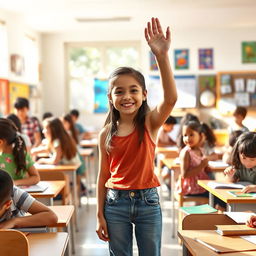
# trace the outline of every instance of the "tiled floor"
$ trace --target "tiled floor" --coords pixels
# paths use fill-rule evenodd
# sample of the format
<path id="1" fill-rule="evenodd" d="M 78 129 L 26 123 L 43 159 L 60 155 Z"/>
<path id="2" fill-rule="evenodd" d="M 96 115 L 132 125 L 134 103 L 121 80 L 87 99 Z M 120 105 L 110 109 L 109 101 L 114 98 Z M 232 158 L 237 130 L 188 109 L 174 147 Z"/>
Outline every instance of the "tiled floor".
<path id="1" fill-rule="evenodd" d="M 104 242 L 98 239 L 95 231 L 96 223 L 95 213 L 96 209 L 96 201 L 95 197 L 91 197 L 89 206 L 86 205 L 86 198 L 82 198 L 82 205 L 78 212 L 79 218 L 79 231 L 76 235 L 76 256 L 103 256 L 108 255 L 107 243 Z M 178 243 L 178 238 L 172 239 L 171 234 L 172 226 L 171 209 L 171 205 L 170 201 L 166 200 L 166 197 L 162 197 L 162 201 L 163 223 L 162 251 L 162 256 L 182 256 L 181 247 Z M 135 242 L 134 240 L 134 256 L 138 255 Z"/>

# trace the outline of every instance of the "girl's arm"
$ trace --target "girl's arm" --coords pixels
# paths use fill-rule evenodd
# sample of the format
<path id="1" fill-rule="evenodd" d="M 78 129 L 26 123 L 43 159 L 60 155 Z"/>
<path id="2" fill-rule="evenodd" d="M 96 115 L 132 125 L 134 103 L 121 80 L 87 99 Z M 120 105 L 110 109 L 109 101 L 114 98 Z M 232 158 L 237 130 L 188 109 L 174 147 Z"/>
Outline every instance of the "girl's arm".
<path id="1" fill-rule="evenodd" d="M 14 180 L 14 183 L 16 186 L 21 185 L 28 185 L 26 186 L 37 184 L 40 180 L 40 176 L 38 172 L 34 166 L 32 166 L 28 169 L 27 173 L 28 175 L 27 177 L 22 179 Z"/>
<path id="2" fill-rule="evenodd" d="M 104 241 L 109 241 L 109 239 L 106 221 L 104 215 L 104 207 L 107 188 L 106 190 L 105 184 L 109 177 L 110 177 L 110 173 L 107 159 L 107 155 L 105 147 L 105 144 L 106 128 L 104 128 L 100 134 L 99 137 L 99 171 L 97 181 L 97 226 L 96 231 L 98 235 L 99 238 Z"/>
<path id="3" fill-rule="evenodd" d="M 180 153 L 180 162 L 181 174 L 183 178 L 186 178 L 193 177 L 200 173 L 204 167 L 205 168 L 208 164 L 208 160 L 206 158 L 202 160 L 200 164 L 198 166 L 194 167 L 189 167 L 190 160 L 190 156 L 188 152 L 183 150 Z"/>
<path id="4" fill-rule="evenodd" d="M 42 164 L 57 164 L 61 161 L 62 157 L 62 150 L 60 146 L 58 146 L 54 148 L 54 152 L 51 157 L 47 158 L 40 158 L 37 162 L 37 163 Z"/>
<path id="5" fill-rule="evenodd" d="M 13 228 L 31 227 L 42 226 L 51 226 L 57 223 L 57 217 L 53 211 L 48 208 L 48 207 L 36 200 L 32 203 L 32 204 L 28 211 L 31 215 L 29 216 L 19 217 L 13 218 L 7 221 L 0 223 L 0 229 Z"/>
<path id="6" fill-rule="evenodd" d="M 231 166 L 227 167 L 224 171 L 224 173 L 226 180 L 233 183 L 233 182 L 237 182 L 238 180 L 236 176 L 235 175 L 236 170 Z"/>
<path id="7" fill-rule="evenodd" d="M 163 93 L 163 99 L 154 110 L 150 113 L 149 118 L 150 125 L 153 132 L 157 130 L 164 122 L 170 114 L 177 100 L 177 95 L 175 83 L 169 59 L 168 52 L 170 45 L 171 41 L 170 30 L 167 26 L 166 35 L 163 33 L 160 22 L 157 18 L 152 18 L 151 23 L 149 21 L 145 30 L 145 37 L 152 51 L 156 58 L 160 72 L 161 79 L 162 83 Z"/>

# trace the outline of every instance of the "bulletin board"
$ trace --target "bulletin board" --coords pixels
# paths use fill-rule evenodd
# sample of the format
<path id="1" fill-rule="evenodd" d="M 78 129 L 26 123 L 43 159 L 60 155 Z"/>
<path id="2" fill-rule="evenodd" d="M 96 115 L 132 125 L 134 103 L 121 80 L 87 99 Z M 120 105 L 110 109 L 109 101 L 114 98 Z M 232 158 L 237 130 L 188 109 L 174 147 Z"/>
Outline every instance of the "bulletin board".
<path id="1" fill-rule="evenodd" d="M 217 107 L 220 111 L 227 114 L 233 112 L 236 106 L 241 106 L 245 107 L 250 110 L 256 108 L 256 71 L 229 71 L 225 72 L 217 72 Z"/>
<path id="2" fill-rule="evenodd" d="M 29 85 L 27 84 L 23 84 L 14 82 L 10 82 L 9 84 L 10 102 L 10 111 L 13 112 L 13 106 L 15 101 L 17 97 L 24 97 L 28 99 L 29 99 L 30 93 Z"/>

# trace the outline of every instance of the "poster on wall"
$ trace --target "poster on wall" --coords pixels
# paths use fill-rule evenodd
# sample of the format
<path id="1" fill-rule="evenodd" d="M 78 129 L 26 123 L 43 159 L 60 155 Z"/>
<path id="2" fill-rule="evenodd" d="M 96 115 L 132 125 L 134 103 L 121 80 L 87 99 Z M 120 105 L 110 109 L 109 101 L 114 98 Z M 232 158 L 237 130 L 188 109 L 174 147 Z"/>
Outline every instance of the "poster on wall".
<path id="1" fill-rule="evenodd" d="M 107 95 L 108 89 L 108 80 L 106 79 L 99 79 L 95 78 L 94 81 L 94 113 L 106 113 L 108 110 L 108 99 Z"/>
<path id="2" fill-rule="evenodd" d="M 199 101 L 200 107 L 208 108 L 213 107 L 215 107 L 216 101 L 216 80 L 215 75 L 200 75 L 199 77 L 198 75 L 199 94 Z"/>
<path id="3" fill-rule="evenodd" d="M 203 49 L 199 49 L 199 69 L 213 69 L 213 49 L 211 48 L 207 48 Z"/>
<path id="4" fill-rule="evenodd" d="M 242 63 L 256 63 L 256 41 L 251 41 L 249 42 L 242 42 Z"/>
<path id="5" fill-rule="evenodd" d="M 175 69 L 180 70 L 189 69 L 189 50 L 187 49 L 175 49 L 174 52 L 175 68 Z"/>
<path id="6" fill-rule="evenodd" d="M 9 85 L 10 103 L 10 112 L 12 113 L 14 109 L 13 106 L 15 101 L 17 97 L 22 97 L 29 98 L 30 93 L 30 89 L 28 84 L 24 84 L 12 82 L 10 82 Z"/>
<path id="7" fill-rule="evenodd" d="M 10 57 L 11 72 L 18 76 L 22 76 L 23 75 L 25 70 L 24 63 L 24 58 L 21 56 L 17 54 L 12 54 Z"/>
<path id="8" fill-rule="evenodd" d="M 9 100 L 9 81 L 5 79 L 0 79 L 0 116 L 7 115 L 9 112 L 10 105 Z"/>
<path id="9" fill-rule="evenodd" d="M 150 50 L 149 54 L 150 64 L 150 71 L 157 71 L 158 69 L 157 63 L 154 55 Z"/>

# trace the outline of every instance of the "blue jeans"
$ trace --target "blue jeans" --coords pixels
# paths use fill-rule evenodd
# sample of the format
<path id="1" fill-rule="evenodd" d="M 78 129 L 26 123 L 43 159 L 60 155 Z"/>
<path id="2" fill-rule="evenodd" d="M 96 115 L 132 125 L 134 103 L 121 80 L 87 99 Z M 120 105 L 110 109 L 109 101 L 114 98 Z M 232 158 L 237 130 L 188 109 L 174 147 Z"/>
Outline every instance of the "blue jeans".
<path id="1" fill-rule="evenodd" d="M 140 256 L 159 256 L 161 248 L 162 219 L 162 215 L 159 200 L 159 196 L 156 188 L 149 188 L 151 189 L 135 190 L 122 190 L 108 189 L 106 198 L 105 211 L 104 211 L 110 239 L 109 246 L 109 251 L 111 256 L 129 256 L 133 255 L 132 245 L 133 233 L 133 223 L 135 227 L 135 232 L 139 253 Z"/>

